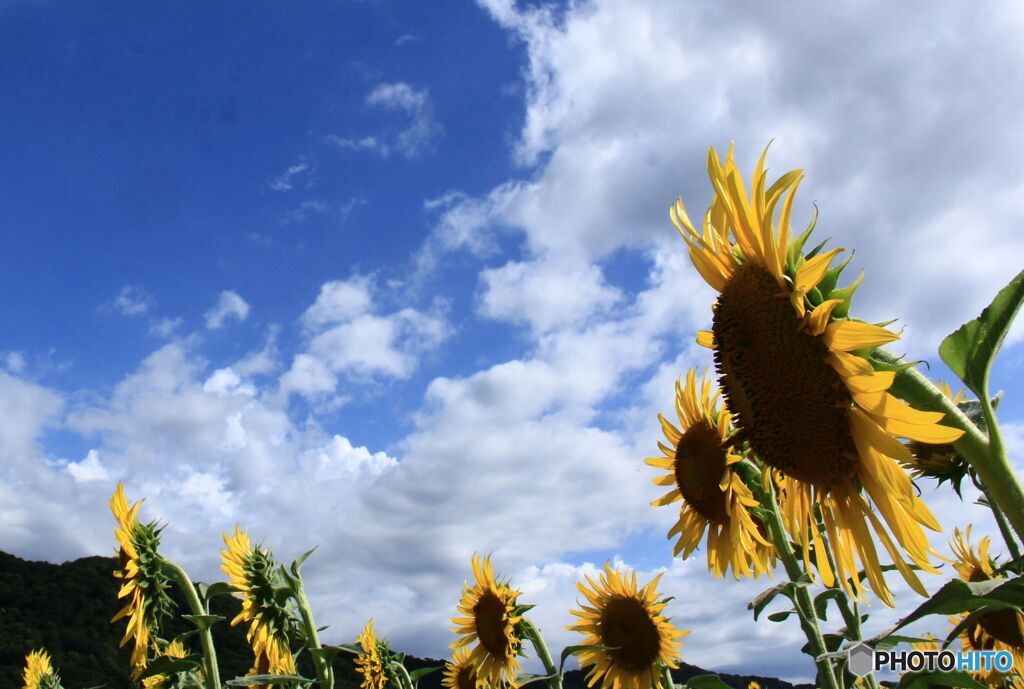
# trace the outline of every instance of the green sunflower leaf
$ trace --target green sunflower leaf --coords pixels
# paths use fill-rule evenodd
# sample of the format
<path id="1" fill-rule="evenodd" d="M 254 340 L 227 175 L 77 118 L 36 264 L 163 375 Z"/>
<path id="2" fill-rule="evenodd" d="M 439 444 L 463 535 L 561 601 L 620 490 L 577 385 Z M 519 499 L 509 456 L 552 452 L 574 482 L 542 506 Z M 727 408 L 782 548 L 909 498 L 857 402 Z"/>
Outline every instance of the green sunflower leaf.
<path id="1" fill-rule="evenodd" d="M 349 643 L 332 646 L 328 645 L 323 646 L 319 649 L 315 649 L 311 652 L 318 652 L 327 653 L 336 654 L 340 652 L 343 652 L 358 656 L 362 654 L 363 650 L 360 644 L 356 643 Z"/>
<path id="2" fill-rule="evenodd" d="M 301 682 L 310 683 L 315 680 L 297 675 L 289 675 L 263 674 L 240 677 L 227 681 L 226 684 L 232 686 L 245 686 L 283 684 L 295 682 Z"/>
<path id="3" fill-rule="evenodd" d="M 984 309 L 979 317 L 963 325 L 956 331 L 945 338 L 940 345 L 939 352 L 942 359 L 965 384 L 979 397 L 987 394 L 989 372 L 992 362 L 997 354 L 1015 316 L 1024 301 L 1024 271 L 1020 271 L 996 296 L 989 306 Z"/>
<path id="4" fill-rule="evenodd" d="M 207 586 L 205 584 L 205 593 L 200 594 L 205 601 L 208 601 L 215 597 L 223 595 L 228 595 L 238 591 L 237 588 L 226 582 L 216 582 Z"/>
<path id="5" fill-rule="evenodd" d="M 296 578 L 300 578 L 299 570 L 303 563 L 314 553 L 318 546 L 315 546 L 298 557 L 291 565 L 291 572 Z"/>
<path id="6" fill-rule="evenodd" d="M 797 611 L 790 609 L 769 614 L 768 617 L 769 621 L 776 622 L 780 622 L 785 620 Z"/>
<path id="7" fill-rule="evenodd" d="M 558 677 L 558 674 L 548 675 L 540 675 L 525 673 L 517 676 L 516 680 L 517 686 L 521 687 L 529 684 L 552 679 Z"/>
<path id="8" fill-rule="evenodd" d="M 428 675 L 443 669 L 443 666 L 436 666 L 432 667 L 426 667 L 417 669 L 409 672 L 410 679 L 415 683 L 421 678 Z"/>
<path id="9" fill-rule="evenodd" d="M 967 672 L 949 672 L 932 671 L 928 672 L 911 672 L 903 675 L 896 689 L 928 689 L 936 686 L 959 687 L 974 689 L 987 689 L 986 685 L 982 684 L 975 680 Z"/>
<path id="10" fill-rule="evenodd" d="M 711 674 L 695 675 L 687 681 L 685 685 L 688 689 L 732 689 L 729 685 L 722 681 L 717 675 Z"/>
<path id="11" fill-rule="evenodd" d="M 874 647 L 895 632 L 910 623 L 923 617 L 934 614 L 953 615 L 976 610 L 984 606 L 991 610 L 1024 607 L 1024 577 L 1019 576 L 1009 580 L 997 579 L 978 582 L 966 582 L 958 579 L 950 581 L 912 612 L 897 622 L 894 626 L 872 639 L 865 641 Z"/>
<path id="12" fill-rule="evenodd" d="M 795 588 L 793 583 L 789 582 L 784 582 L 769 588 L 757 595 L 748 605 L 748 609 L 753 611 L 753 616 L 756 621 L 765 608 L 781 593 L 791 599 Z"/>
<path id="13" fill-rule="evenodd" d="M 830 599 L 839 600 L 843 595 L 839 589 L 831 588 L 824 591 L 815 596 L 813 603 L 816 615 L 821 621 L 827 621 L 827 604 Z"/>
<path id="14" fill-rule="evenodd" d="M 191 622 L 202 630 L 207 630 L 213 625 L 225 619 L 223 616 L 217 615 L 186 615 L 188 614 L 180 616 L 183 618 Z"/>
<path id="15" fill-rule="evenodd" d="M 181 672 L 197 669 L 202 667 L 201 662 L 193 658 L 174 658 L 166 656 L 161 656 L 150 662 L 144 671 L 137 679 L 138 682 L 149 677 L 160 675 L 169 675 Z"/>
<path id="16" fill-rule="evenodd" d="M 599 651 L 614 650 L 618 648 L 609 646 L 595 644 L 589 645 L 575 645 L 567 647 L 562 651 L 560 658 L 559 670 L 558 674 L 561 675 L 563 671 L 564 665 L 569 656 L 580 652 L 591 651 Z"/>

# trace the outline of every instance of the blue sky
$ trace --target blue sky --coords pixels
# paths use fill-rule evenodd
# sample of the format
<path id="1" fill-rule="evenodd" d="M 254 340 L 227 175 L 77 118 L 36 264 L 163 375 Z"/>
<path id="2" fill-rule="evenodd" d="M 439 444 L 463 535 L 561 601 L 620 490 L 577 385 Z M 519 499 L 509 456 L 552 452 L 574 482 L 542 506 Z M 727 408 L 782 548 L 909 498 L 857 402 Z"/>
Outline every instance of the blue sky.
<path id="1" fill-rule="evenodd" d="M 961 8 L 893 8 L 883 2 L 770 10 L 757 5 L 603 0 L 549 6 L 500 0 L 424 3 L 381 0 L 233 5 L 22 1 L 0 3 L 0 198 L 4 228 L 0 236 L 0 548 L 25 557 L 58 561 L 113 548 L 106 501 L 118 479 L 147 503 L 147 517 L 167 520 L 166 550 L 202 578 L 217 577 L 219 534 L 239 522 L 287 559 L 320 542 L 309 572 L 315 602 L 339 641 L 353 637 L 369 615 L 401 647 L 440 658 L 450 642 L 448 624 L 472 551 L 490 552 L 537 606 L 536 618 L 555 646 L 576 642 L 565 630 L 580 574 L 616 557 L 649 575 L 664 567 L 677 621 L 690 629 L 684 659 L 714 669 L 807 677 L 798 629 L 750 621 L 744 603 L 766 583 L 716 582 L 697 559 L 672 563 L 664 537 L 673 515 L 646 506 L 658 494 L 641 459 L 656 452 L 657 412 L 671 410 L 672 381 L 689 367 L 711 363 L 692 336 L 709 322 L 711 293 L 688 263 L 666 211 L 677 194 L 698 214 L 711 197 L 703 166 L 707 148 L 734 142 L 745 170 L 771 139 L 771 169 L 805 168 L 796 222 L 820 208 L 818 237 L 857 251 L 849 276 L 866 269 L 855 315 L 905 325 L 902 349 L 943 374 L 934 351 L 943 335 L 970 318 L 1020 269 L 1024 255 L 1020 115 L 1024 107 L 1021 12 L 1007 3 L 979 17 Z M 1024 353 L 1017 327 L 994 374 L 1014 448 L 1024 435 L 1019 376 Z M 930 498 L 945 527 L 988 518 L 945 494 Z"/>

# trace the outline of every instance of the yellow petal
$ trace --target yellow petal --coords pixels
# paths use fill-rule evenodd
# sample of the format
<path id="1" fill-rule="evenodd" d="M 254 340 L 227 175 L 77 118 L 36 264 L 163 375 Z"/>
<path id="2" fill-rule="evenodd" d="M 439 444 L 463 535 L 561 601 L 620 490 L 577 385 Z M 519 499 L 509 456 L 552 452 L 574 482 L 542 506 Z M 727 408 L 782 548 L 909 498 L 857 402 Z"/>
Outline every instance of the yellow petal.
<path id="1" fill-rule="evenodd" d="M 834 351 L 850 351 L 868 347 L 875 347 L 899 339 L 898 335 L 882 327 L 866 323 L 851 321 L 836 321 L 828 325 L 825 330 L 824 337 L 826 344 Z"/>

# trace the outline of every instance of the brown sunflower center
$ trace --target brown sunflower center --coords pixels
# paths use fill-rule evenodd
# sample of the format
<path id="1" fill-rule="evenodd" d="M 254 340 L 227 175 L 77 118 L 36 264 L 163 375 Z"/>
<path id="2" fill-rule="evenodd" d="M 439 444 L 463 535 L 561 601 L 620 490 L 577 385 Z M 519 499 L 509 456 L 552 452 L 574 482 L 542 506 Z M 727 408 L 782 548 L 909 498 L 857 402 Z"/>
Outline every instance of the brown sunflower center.
<path id="1" fill-rule="evenodd" d="M 457 689 L 476 689 L 476 673 L 474 668 L 471 664 L 467 663 L 460 667 L 457 673 L 456 678 Z"/>
<path id="2" fill-rule="evenodd" d="M 748 262 L 737 269 L 722 290 L 714 311 L 713 328 L 716 344 L 715 359 L 724 398 L 737 426 L 742 429 L 755 452 L 768 464 L 797 479 L 825 489 L 849 480 L 856 470 L 857 455 L 849 424 L 850 394 L 842 378 L 826 360 L 829 350 L 822 338 L 802 331 L 803 323 L 767 268 Z"/>
<path id="3" fill-rule="evenodd" d="M 723 447 L 717 430 L 700 421 L 690 426 L 682 436 L 676 450 L 674 469 L 676 483 L 685 501 L 706 519 L 723 525 L 727 520 L 726 500 L 725 493 L 718 487 L 726 467 L 726 453 Z"/>
<path id="4" fill-rule="evenodd" d="M 1024 635 L 1022 635 L 1017 611 L 1010 609 L 1005 609 L 988 613 L 980 617 L 978 623 L 985 632 L 995 639 L 1016 649 L 1024 649 Z"/>
<path id="5" fill-rule="evenodd" d="M 473 610 L 476 632 L 484 648 L 493 655 L 500 657 L 504 657 L 509 649 L 509 641 L 505 633 L 506 621 L 506 607 L 504 601 L 493 591 L 488 590 L 481 595 Z"/>
<path id="6" fill-rule="evenodd" d="M 659 631 L 643 603 L 633 598 L 612 596 L 601 610 L 600 621 L 601 644 L 617 648 L 608 652 L 616 666 L 632 673 L 639 673 L 650 669 L 658 658 L 660 650 L 660 638 Z"/>

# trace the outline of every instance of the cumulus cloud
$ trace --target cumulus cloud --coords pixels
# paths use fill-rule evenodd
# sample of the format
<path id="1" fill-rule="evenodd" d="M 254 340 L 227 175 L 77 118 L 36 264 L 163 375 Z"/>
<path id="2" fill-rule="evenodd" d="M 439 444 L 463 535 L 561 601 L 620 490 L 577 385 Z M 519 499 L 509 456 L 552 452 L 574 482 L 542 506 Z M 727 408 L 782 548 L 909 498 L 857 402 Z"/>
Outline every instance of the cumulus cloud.
<path id="1" fill-rule="evenodd" d="M 245 300 L 234 291 L 226 290 L 221 293 L 215 306 L 208 310 L 204 316 L 207 329 L 219 329 L 229 320 L 244 321 L 248 316 L 251 307 Z"/>
<path id="2" fill-rule="evenodd" d="M 87 455 L 82 461 L 75 463 L 68 463 L 67 470 L 77 482 L 84 483 L 98 481 L 109 481 L 111 477 L 109 473 L 100 461 L 99 453 L 95 450 L 90 450 Z"/>
<path id="3" fill-rule="evenodd" d="M 397 154 L 410 159 L 419 157 L 432 151 L 436 141 L 442 131 L 442 126 L 435 119 L 429 93 L 426 88 L 418 89 L 404 82 L 384 83 L 377 85 L 366 97 L 365 102 L 368 107 L 399 113 L 407 117 L 408 121 L 403 127 L 386 131 L 382 134 L 357 137 L 347 137 L 329 134 L 324 141 L 341 150 L 375 152 L 384 158 Z"/>
<path id="4" fill-rule="evenodd" d="M 420 356 L 437 348 L 451 333 L 443 314 L 443 304 L 437 303 L 427 312 L 407 307 L 381 314 L 374 300 L 374 287 L 371 278 L 358 275 L 344 281 L 332 281 L 323 285 L 314 303 L 306 310 L 301 319 L 308 338 L 306 350 L 295 357 L 291 369 L 280 378 L 280 389 L 283 394 L 297 393 L 309 397 L 321 397 L 334 391 L 340 376 L 357 381 L 380 379 L 403 379 L 412 374 L 418 364 Z"/>

